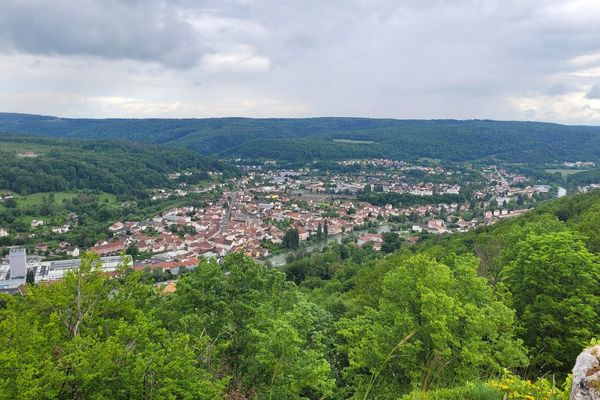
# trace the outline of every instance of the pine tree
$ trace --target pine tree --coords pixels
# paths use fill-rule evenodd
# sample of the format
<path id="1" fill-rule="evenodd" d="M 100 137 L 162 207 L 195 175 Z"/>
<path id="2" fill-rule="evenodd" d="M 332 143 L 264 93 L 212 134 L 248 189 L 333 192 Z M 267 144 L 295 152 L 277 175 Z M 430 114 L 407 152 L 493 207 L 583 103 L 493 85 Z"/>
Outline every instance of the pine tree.
<path id="1" fill-rule="evenodd" d="M 286 231 L 286 233 L 282 242 L 283 247 L 289 249 L 297 249 L 299 246 L 299 233 L 297 229 L 295 228 L 291 228 Z"/>

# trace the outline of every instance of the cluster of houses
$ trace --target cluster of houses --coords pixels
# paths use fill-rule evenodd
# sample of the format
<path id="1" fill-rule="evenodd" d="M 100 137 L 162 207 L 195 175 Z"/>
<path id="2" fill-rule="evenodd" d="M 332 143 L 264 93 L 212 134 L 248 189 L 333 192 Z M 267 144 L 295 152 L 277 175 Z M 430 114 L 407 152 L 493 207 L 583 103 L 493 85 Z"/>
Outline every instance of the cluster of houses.
<path id="1" fill-rule="evenodd" d="M 510 202 L 517 199 L 519 197 L 530 198 L 537 193 L 546 194 L 550 192 L 551 188 L 549 185 L 541 184 L 525 186 L 524 183 L 530 180 L 525 175 L 510 173 L 503 169 L 499 169 L 492 165 L 492 169 L 484 170 L 484 177 L 488 183 L 484 189 L 473 193 L 474 199 L 480 199 L 490 198 L 496 200 L 499 207 L 505 206 Z"/>
<path id="2" fill-rule="evenodd" d="M 485 186 L 473 194 L 473 199 L 481 201 L 485 211 L 483 218 L 463 219 L 462 215 L 471 208 L 472 202 L 422 205 L 402 208 L 390 205 L 378 206 L 331 196 L 327 202 L 327 213 L 322 206 L 322 200 L 332 193 L 355 193 L 367 189 L 388 192 L 406 193 L 426 197 L 435 194 L 459 195 L 462 188 L 457 177 L 462 171 L 433 167 L 411 165 L 403 161 L 387 160 L 341 161 L 345 164 L 357 163 L 396 170 L 401 172 L 378 171 L 371 173 L 345 174 L 328 174 L 326 179 L 308 169 L 290 170 L 264 170 L 260 168 L 250 168 L 245 175 L 236 180 L 237 191 L 224 192 L 220 200 L 202 207 L 182 207 L 172 209 L 145 221 L 119 221 L 108 228 L 110 239 L 98 242 L 90 250 L 102 256 L 114 256 L 134 247 L 148 256 L 133 267 L 140 269 L 168 269 L 174 271 L 181 267 L 194 267 L 201 258 L 221 257 L 232 252 L 242 252 L 256 259 L 264 259 L 270 255 L 269 249 L 282 243 L 288 229 L 295 228 L 303 242 L 325 230 L 329 236 L 362 229 L 367 226 L 397 217 L 411 217 L 412 231 L 436 234 L 467 231 L 482 223 L 491 224 L 501 219 L 519 215 L 526 210 L 514 210 L 517 196 L 531 197 L 536 193 L 547 193 L 551 188 L 546 185 L 525 186 L 527 177 L 492 166 L 481 173 Z M 157 199 L 175 194 L 184 195 L 190 190 L 212 191 L 224 189 L 223 184 L 215 184 L 202 189 L 182 187 L 174 191 L 158 190 L 153 194 Z M 369 233 L 359 236 L 358 245 L 370 243 L 377 251 L 384 240 L 381 234 Z M 416 178 L 403 179 L 403 172 L 419 170 L 418 175 L 440 175 L 434 183 Z M 81 250 L 63 241 L 59 250 L 71 257 L 78 257 Z M 66 233 L 76 221 L 76 216 L 62 226 L 51 227 L 53 232 Z M 44 225 L 44 220 L 32 220 L 32 229 Z M 44 244 L 34 246 L 39 253 L 45 252 Z M 8 235 L 8 230 L 0 227 L 0 237 Z M 181 175 L 173 174 L 169 179 L 177 179 Z"/>
<path id="3" fill-rule="evenodd" d="M 577 161 L 575 162 L 565 162 L 564 161 L 563 166 L 569 168 L 580 168 L 591 167 L 595 167 L 596 163 L 595 162 L 587 161 L 588 162 L 581 161 Z"/>
<path id="4" fill-rule="evenodd" d="M 580 186 L 577 188 L 577 192 L 582 193 L 586 193 L 592 190 L 600 188 L 600 184 L 591 184 L 589 185 Z"/>
<path id="5" fill-rule="evenodd" d="M 184 181 L 175 188 L 162 188 L 151 190 L 151 200 L 156 201 L 166 199 L 173 196 L 176 197 L 183 197 L 193 193 L 206 193 L 223 187 L 223 183 L 214 183 L 205 187 L 201 187 L 188 186 Z M 192 172 L 185 172 L 178 172 L 167 175 L 169 180 L 175 180 L 182 176 L 191 176 Z M 215 176 L 219 176 L 223 173 L 210 171 L 209 170 L 208 175 Z"/>
<path id="6" fill-rule="evenodd" d="M 154 254 L 138 268 L 162 268 L 175 265 L 194 265 L 200 258 L 221 257 L 231 252 L 242 252 L 257 259 L 269 257 L 269 242 L 276 245 L 282 243 L 287 229 L 295 227 L 302 242 L 326 227 L 327 233 L 333 235 L 349 232 L 370 222 L 386 220 L 392 217 L 415 216 L 422 222 L 412 225 L 412 231 L 438 234 L 472 229 L 482 222 L 478 219 L 466 220 L 456 214 L 470 209 L 470 203 L 437 204 L 400 208 L 390 205 L 380 206 L 340 200 L 333 201 L 334 207 L 325 218 L 318 199 L 305 198 L 299 203 L 302 193 L 321 192 L 327 188 L 306 170 L 250 171 L 237 181 L 239 191 L 224 192 L 220 200 L 203 208 L 186 207 L 173 209 L 144 222 L 117 222 L 110 227 L 111 239 L 96 244 L 91 250 L 101 255 L 118 254 L 134 244 L 140 252 Z M 504 207 L 518 195 L 530 196 L 537 192 L 547 191 L 550 187 L 532 186 L 521 188 L 510 185 L 528 180 L 525 176 L 509 173 L 494 166 L 483 174 L 490 183 L 485 189 L 474 194 L 475 198 L 484 199 L 495 198 L 499 208 L 485 212 L 483 223 L 490 224 L 502 218 L 520 215 L 524 210 L 510 210 Z M 435 193 L 458 194 L 462 188 L 459 184 L 420 182 L 409 183 L 383 175 L 378 184 L 386 191 L 405 192 L 426 197 Z M 365 189 L 365 177 L 334 175 L 329 177 L 329 188 L 354 192 Z M 368 162 L 405 170 L 417 168 L 428 174 L 450 174 L 454 173 L 440 168 L 412 166 L 404 162 L 385 160 L 369 160 Z M 369 242 L 378 250 L 382 241 L 381 234 L 373 236 L 361 236 L 358 242 Z"/>
<path id="7" fill-rule="evenodd" d="M 425 175 L 453 175 L 452 171 L 447 171 L 440 167 L 428 167 L 409 165 L 404 162 L 394 162 L 387 160 L 378 160 L 382 162 L 388 161 L 397 167 L 398 172 L 386 172 L 378 171 L 356 175 L 334 174 L 328 177 L 327 182 L 308 176 L 297 180 L 291 189 L 303 188 L 307 191 L 313 193 L 356 194 L 366 189 L 374 191 L 401 193 L 407 193 L 419 196 L 430 196 L 436 194 L 460 194 L 460 185 L 442 182 L 436 183 L 422 181 L 413 178 L 407 179 L 402 173 L 410 171 L 420 171 Z"/>
<path id="8" fill-rule="evenodd" d="M 220 257 L 232 252 L 242 252 L 258 260 L 269 256 L 269 249 L 264 243 L 281 244 L 287 229 L 296 228 L 301 241 L 307 241 L 309 237 L 325 230 L 330 236 L 352 231 L 368 223 L 396 217 L 416 215 L 420 217 L 446 212 L 450 213 L 468 209 L 469 203 L 398 208 L 391 205 L 381 206 L 345 201 L 336 201 L 334 214 L 325 218 L 317 202 L 309 199 L 301 206 L 282 193 L 266 195 L 267 185 L 247 190 L 224 193 L 221 200 L 204 208 L 184 207 L 172 209 L 145 222 L 118 222 L 109 227 L 111 239 L 97 243 L 91 250 L 103 256 L 118 254 L 135 244 L 138 251 L 152 254 L 151 258 L 139 263 L 136 268 L 162 269 L 196 265 L 201 258 Z M 413 230 L 436 233 L 450 232 L 442 219 L 431 219 L 425 226 L 415 225 Z M 382 236 L 378 234 L 365 234 L 359 238 L 359 244 L 370 242 L 377 251 L 383 242 Z M 464 221 L 458 218 L 457 223 L 461 229 L 467 230 L 475 226 L 476 221 Z"/>
<path id="9" fill-rule="evenodd" d="M 324 219 L 319 211 L 303 209 L 292 203 L 286 197 L 273 196 L 270 201 L 257 201 L 250 192 L 225 192 L 220 201 L 201 209 L 186 207 L 172 209 L 145 222 L 118 222 L 109 227 L 111 239 L 97 243 L 91 250 L 100 255 L 105 256 L 119 254 L 134 244 L 140 252 L 153 253 L 153 257 L 137 266 L 141 268 L 161 268 L 177 266 L 196 265 L 200 258 L 221 257 L 232 252 L 242 252 L 257 259 L 266 257 L 270 254 L 268 248 L 262 246 L 266 242 L 281 244 L 287 228 L 296 227 L 301 241 L 306 240 L 327 224 L 328 235 L 335 235 L 347 231 L 378 216 L 387 217 L 399 214 L 399 210 L 390 207 L 377 207 L 366 204 L 358 205 L 349 202 L 339 203 L 338 217 Z"/>
<path id="10" fill-rule="evenodd" d="M 33 152 L 29 151 L 26 152 L 18 153 L 17 156 L 23 158 L 34 158 L 38 157 L 38 153 Z"/>

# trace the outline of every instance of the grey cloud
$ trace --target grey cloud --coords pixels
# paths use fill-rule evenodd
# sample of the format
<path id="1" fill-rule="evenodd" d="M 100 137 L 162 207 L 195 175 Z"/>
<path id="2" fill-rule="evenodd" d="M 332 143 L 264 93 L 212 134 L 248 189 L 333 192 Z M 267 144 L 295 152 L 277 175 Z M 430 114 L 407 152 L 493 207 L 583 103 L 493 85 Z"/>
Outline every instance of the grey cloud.
<path id="1" fill-rule="evenodd" d="M 545 92 L 547 94 L 551 96 L 553 96 L 562 95 L 567 93 L 576 91 L 577 87 L 574 85 L 562 82 L 559 82 L 551 84 Z"/>
<path id="2" fill-rule="evenodd" d="M 196 65 L 203 55 L 215 50 L 209 36 L 200 34 L 195 28 L 192 21 L 195 12 L 202 12 L 204 8 L 202 3 L 194 2 L 194 8 L 186 8 L 184 3 L 177 7 L 177 2 L 171 3 L 153 0 L 79 0 L 75 2 L 67 0 L 41 1 L 4 0 L 0 6 L 0 43 L 5 51 L 10 50 L 39 55 L 76 55 L 94 56 L 109 59 L 131 59 L 152 62 L 158 62 L 168 66 L 181 67 L 190 67 Z M 225 40 L 230 33 L 220 27 L 219 33 Z M 239 36 L 244 33 L 233 32 Z"/>
<path id="3" fill-rule="evenodd" d="M 591 87 L 591 89 L 587 92 L 585 97 L 589 99 L 600 99 L 600 84 L 595 84 L 595 85 Z"/>

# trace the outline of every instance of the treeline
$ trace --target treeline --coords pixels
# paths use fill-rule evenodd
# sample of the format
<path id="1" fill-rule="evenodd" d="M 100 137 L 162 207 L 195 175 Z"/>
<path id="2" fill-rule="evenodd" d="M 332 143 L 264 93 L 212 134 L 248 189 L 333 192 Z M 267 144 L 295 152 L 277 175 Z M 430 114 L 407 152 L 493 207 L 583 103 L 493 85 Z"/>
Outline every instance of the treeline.
<path id="1" fill-rule="evenodd" d="M 349 118 L 261 119 L 233 118 L 193 119 L 71 119 L 15 114 L 0 114 L 0 129 L 16 132 L 32 133 L 60 137 L 127 140 L 185 147 L 207 155 L 275 159 L 287 162 L 304 163 L 308 161 L 336 160 L 356 158 L 381 157 L 412 160 L 424 157 L 450 161 L 488 159 L 516 163 L 538 163 L 582 160 L 597 161 L 600 153 L 600 127 L 568 126 L 547 123 L 479 120 L 405 120 Z"/>
<path id="2" fill-rule="evenodd" d="M 574 174 L 567 176 L 567 183 L 572 186 L 583 186 L 593 184 L 600 184 L 600 170 L 592 170 L 588 171 L 584 171 Z"/>
<path id="3" fill-rule="evenodd" d="M 435 204 L 439 204 L 444 203 L 448 204 L 455 203 L 460 203 L 466 201 L 466 197 L 463 195 L 445 194 L 436 194 L 429 196 L 421 196 L 408 193 L 380 192 L 364 192 L 357 195 L 358 200 L 367 202 L 373 205 L 380 206 L 390 204 L 396 207 L 411 207 L 416 205 Z"/>
<path id="4" fill-rule="evenodd" d="M 230 175 L 236 173 L 236 169 L 222 162 L 189 151 L 128 142 L 90 142 L 31 137 L 17 137 L 13 135 L 0 134 L 0 142 L 3 146 L 0 152 L 0 188 L 6 189 L 22 194 L 64 191 L 80 189 L 96 189 L 123 196 L 134 196 L 141 195 L 149 188 L 173 186 L 174 182 L 168 180 L 167 173 L 187 169 L 206 177 L 206 171 L 223 172 Z M 36 158 L 20 157 L 17 150 L 21 144 L 43 144 Z"/>

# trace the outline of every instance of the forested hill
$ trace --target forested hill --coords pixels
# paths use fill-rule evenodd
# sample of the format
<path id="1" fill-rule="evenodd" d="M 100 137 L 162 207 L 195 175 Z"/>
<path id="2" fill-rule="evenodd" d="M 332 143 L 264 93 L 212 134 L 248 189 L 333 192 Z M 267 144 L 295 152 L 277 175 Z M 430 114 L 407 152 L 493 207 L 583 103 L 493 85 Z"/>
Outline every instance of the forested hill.
<path id="1" fill-rule="evenodd" d="M 162 187 L 172 184 L 166 176 L 171 172 L 188 170 L 207 176 L 208 171 L 232 173 L 236 172 L 234 167 L 206 156 L 201 156 L 192 151 L 167 148 L 155 145 L 128 142 L 108 141 L 83 141 L 27 135 L 19 135 L 0 133 L 0 189 L 13 191 L 23 194 L 81 189 L 97 189 L 110 193 L 122 195 L 136 195 L 149 188 Z"/>
<path id="2" fill-rule="evenodd" d="M 313 160 L 382 157 L 409 159 L 425 157 L 456 161 L 490 158 L 516 162 L 546 162 L 576 160 L 598 161 L 600 154 L 600 127 L 570 126 L 546 123 L 478 120 L 459 121 L 455 120 L 409 120 L 346 118 L 260 119 L 236 118 L 188 119 L 73 119 L 21 114 L 0 113 L 0 130 L 81 139 L 119 139 L 186 147 L 203 154 L 232 157 L 265 158 L 299 162 Z"/>

